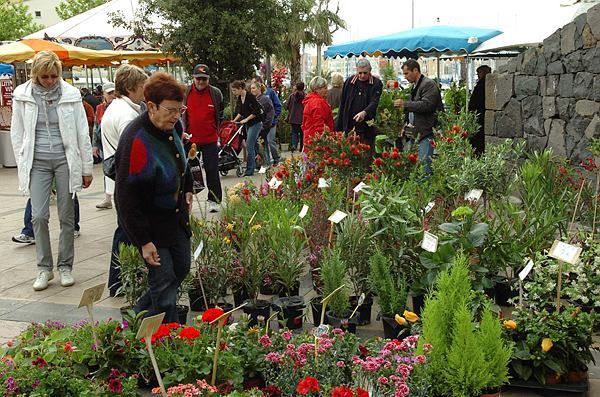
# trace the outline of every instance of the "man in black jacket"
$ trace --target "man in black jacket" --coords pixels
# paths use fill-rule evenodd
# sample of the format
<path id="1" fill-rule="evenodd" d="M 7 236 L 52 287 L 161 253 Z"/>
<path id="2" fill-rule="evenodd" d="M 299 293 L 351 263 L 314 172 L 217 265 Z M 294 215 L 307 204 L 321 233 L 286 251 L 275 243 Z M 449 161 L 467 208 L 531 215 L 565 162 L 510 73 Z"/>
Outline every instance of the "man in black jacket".
<path id="1" fill-rule="evenodd" d="M 436 112 L 443 110 L 443 105 L 440 90 L 437 84 L 432 80 L 421 74 L 419 62 L 409 58 L 402 66 L 403 74 L 408 81 L 414 85 L 411 94 L 411 100 L 406 102 L 401 99 L 394 100 L 394 106 L 402 108 L 408 113 L 408 122 L 414 135 L 412 138 L 419 143 L 419 157 L 423 163 L 426 174 L 431 174 L 431 158 L 433 154 L 433 147 L 430 141 L 433 139 L 433 130 L 437 123 L 437 117 Z"/>
<path id="2" fill-rule="evenodd" d="M 491 68 L 487 65 L 481 65 L 476 70 L 478 78 L 477 84 L 474 88 L 468 104 L 468 110 L 472 112 L 478 112 L 478 118 L 479 128 L 476 134 L 469 138 L 470 142 L 474 149 L 476 155 L 479 156 L 483 154 L 485 150 L 485 131 L 484 127 L 485 113 L 485 83 L 486 75 L 491 72 Z"/>
<path id="3" fill-rule="evenodd" d="M 354 129 L 361 138 L 363 142 L 370 145 L 373 150 L 375 136 L 376 132 L 374 127 L 367 124 L 368 121 L 375 118 L 383 86 L 381 80 L 371 74 L 371 67 L 370 62 L 366 59 L 362 58 L 357 61 L 357 74 L 348 78 L 345 82 L 343 87 L 336 127 L 337 131 L 349 132 Z"/>

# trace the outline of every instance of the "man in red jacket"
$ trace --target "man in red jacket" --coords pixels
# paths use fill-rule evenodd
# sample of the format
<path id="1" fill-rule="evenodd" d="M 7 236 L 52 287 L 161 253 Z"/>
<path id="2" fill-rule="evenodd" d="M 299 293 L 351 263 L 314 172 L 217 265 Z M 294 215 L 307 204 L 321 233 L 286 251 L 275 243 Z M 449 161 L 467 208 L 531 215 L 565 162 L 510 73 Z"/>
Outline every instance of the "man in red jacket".
<path id="1" fill-rule="evenodd" d="M 196 144 L 198 151 L 202 153 L 203 164 L 205 169 L 207 186 L 209 190 L 208 197 L 208 208 L 210 212 L 217 212 L 222 198 L 222 194 L 218 166 L 218 129 L 223 116 L 224 105 L 222 91 L 209 84 L 210 74 L 209 67 L 204 64 L 199 64 L 194 67 L 193 76 L 194 80 L 187 93 L 186 102 L 187 109 L 182 118 L 185 132 L 191 135 L 190 142 Z"/>

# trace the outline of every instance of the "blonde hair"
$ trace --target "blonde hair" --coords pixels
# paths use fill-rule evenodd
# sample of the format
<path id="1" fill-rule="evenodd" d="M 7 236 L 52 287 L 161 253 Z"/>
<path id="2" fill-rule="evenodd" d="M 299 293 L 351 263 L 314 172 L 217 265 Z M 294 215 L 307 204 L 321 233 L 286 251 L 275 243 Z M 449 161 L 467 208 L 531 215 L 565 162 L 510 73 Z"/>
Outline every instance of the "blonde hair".
<path id="1" fill-rule="evenodd" d="M 309 86 L 309 88 L 311 92 L 315 92 L 319 89 L 325 87 L 327 87 L 328 84 L 326 79 L 320 76 L 316 76 L 310 81 Z"/>
<path id="2" fill-rule="evenodd" d="M 32 65 L 31 74 L 31 79 L 34 83 L 39 84 L 39 77 L 45 73 L 49 73 L 54 72 L 60 77 L 62 76 L 62 65 L 57 55 L 53 51 L 45 50 L 41 51 L 34 56 Z"/>
<path id="3" fill-rule="evenodd" d="M 117 97 L 128 96 L 129 91 L 135 91 L 138 85 L 146 81 L 148 77 L 144 70 L 134 65 L 124 64 L 117 69 L 115 76 L 115 93 Z"/>
<path id="4" fill-rule="evenodd" d="M 332 87 L 338 88 L 343 86 L 344 82 L 344 80 L 343 76 L 339 73 L 333 73 L 331 79 Z"/>
<path id="5" fill-rule="evenodd" d="M 264 94 L 266 90 L 266 89 L 265 85 L 257 81 L 256 81 L 252 83 L 251 86 L 253 85 L 257 87 L 260 91 L 260 92 Z"/>

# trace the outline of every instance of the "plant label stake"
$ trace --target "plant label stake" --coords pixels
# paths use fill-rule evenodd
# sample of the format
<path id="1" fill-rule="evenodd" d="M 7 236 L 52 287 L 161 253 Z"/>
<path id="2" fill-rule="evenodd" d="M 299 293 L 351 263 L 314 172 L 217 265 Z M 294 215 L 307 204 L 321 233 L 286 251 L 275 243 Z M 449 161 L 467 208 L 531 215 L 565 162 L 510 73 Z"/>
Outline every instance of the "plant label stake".
<path id="1" fill-rule="evenodd" d="M 426 250 L 426 251 L 434 253 L 437 251 L 438 245 L 438 237 L 435 235 L 426 231 L 425 231 L 421 245 L 422 249 Z"/>
<path id="2" fill-rule="evenodd" d="M 267 169 L 265 166 L 261 166 L 258 172 L 260 174 L 265 174 Z"/>
<path id="3" fill-rule="evenodd" d="M 315 361 L 317 361 L 318 353 L 318 338 L 324 334 L 328 332 L 329 328 L 328 326 L 324 324 L 324 320 L 326 309 L 327 304 L 331 297 L 346 286 L 343 284 L 337 288 L 324 298 L 321 300 L 322 305 L 322 309 L 319 328 L 318 326 L 317 331 L 312 331 L 315 335 Z M 325 327 L 322 326 L 325 325 Z"/>
<path id="4" fill-rule="evenodd" d="M 351 314 L 349 318 L 349 320 L 352 319 L 355 314 L 360 306 L 364 303 L 365 298 L 365 294 L 363 293 L 360 294 L 357 304 L 355 308 Z"/>
<path id="5" fill-rule="evenodd" d="M 353 191 L 355 195 L 365 188 L 368 185 L 361 181 L 360 183 L 356 185 L 353 189 Z"/>
<path id="6" fill-rule="evenodd" d="M 276 190 L 283 182 L 278 180 L 276 177 L 272 177 L 270 181 L 268 183 L 269 188 L 272 190 Z"/>
<path id="7" fill-rule="evenodd" d="M 483 193 L 483 190 L 479 189 L 473 189 L 467 193 L 464 197 L 464 198 L 466 201 L 475 202 L 479 201 Z"/>
<path id="8" fill-rule="evenodd" d="M 327 180 L 323 178 L 319 178 L 318 183 L 318 188 L 322 189 L 325 188 L 329 188 L 330 186 L 330 182 Z"/>
<path id="9" fill-rule="evenodd" d="M 431 211 L 435 205 L 435 203 L 436 202 L 432 201 L 427 204 L 427 205 L 424 209 L 424 215 L 425 215 Z"/>
<path id="10" fill-rule="evenodd" d="M 206 308 L 208 308 L 208 305 L 206 296 L 205 291 L 203 286 L 203 282 L 199 272 L 197 272 L 197 278 L 199 282 L 204 302 Z M 204 243 L 202 239 L 194 252 L 194 261 L 196 261 L 200 255 L 203 249 L 204 245 Z"/>
<path id="11" fill-rule="evenodd" d="M 299 214 L 299 216 L 302 220 L 307 214 L 309 209 L 308 205 L 304 204 Z"/>
<path id="12" fill-rule="evenodd" d="M 99 343 L 95 330 L 95 322 L 93 316 L 93 303 L 99 301 L 101 298 L 105 288 L 105 284 L 103 283 L 84 290 L 78 307 L 79 308 L 86 306 L 91 323 L 94 342 L 97 346 Z"/>
<path id="13" fill-rule="evenodd" d="M 277 311 L 274 313 L 267 319 L 265 327 L 265 335 L 269 334 L 268 333 L 270 323 L 272 319 L 280 313 L 280 311 Z"/>
<path id="14" fill-rule="evenodd" d="M 163 397 L 167 396 L 166 390 L 158 367 L 154 353 L 152 348 L 151 339 L 152 335 L 157 331 L 161 324 L 164 318 L 165 314 L 164 312 L 157 315 L 150 317 L 146 317 L 142 322 L 136 336 L 136 339 L 144 338 L 151 360 Z"/>
<path id="15" fill-rule="evenodd" d="M 223 314 L 209 323 L 212 324 L 217 323 L 217 337 L 214 356 L 213 359 L 213 366 L 211 380 L 211 385 L 214 386 L 216 382 L 216 378 L 218 365 L 218 358 L 220 350 L 221 344 L 222 330 L 224 325 L 227 320 L 228 316 L 235 311 L 247 305 L 247 301 L 241 305 Z"/>
<path id="16" fill-rule="evenodd" d="M 573 265 L 577 262 L 582 251 L 582 248 L 557 240 L 555 240 L 550 250 L 548 255 L 553 258 L 558 260 L 559 267 L 557 287 L 556 306 L 556 312 L 559 313 L 560 309 L 560 305 L 562 281 L 563 262 L 565 262 Z"/>
<path id="17" fill-rule="evenodd" d="M 330 247 L 332 243 L 333 233 L 334 224 L 337 224 L 347 216 L 347 214 L 342 211 L 338 210 L 336 210 L 328 219 L 330 222 L 329 243 Z"/>
<path id="18" fill-rule="evenodd" d="M 526 265 L 523 270 L 519 273 L 518 278 L 519 276 L 519 305 L 522 306 L 522 296 L 523 294 L 522 283 L 532 269 L 534 265 L 533 259 L 529 259 Z"/>

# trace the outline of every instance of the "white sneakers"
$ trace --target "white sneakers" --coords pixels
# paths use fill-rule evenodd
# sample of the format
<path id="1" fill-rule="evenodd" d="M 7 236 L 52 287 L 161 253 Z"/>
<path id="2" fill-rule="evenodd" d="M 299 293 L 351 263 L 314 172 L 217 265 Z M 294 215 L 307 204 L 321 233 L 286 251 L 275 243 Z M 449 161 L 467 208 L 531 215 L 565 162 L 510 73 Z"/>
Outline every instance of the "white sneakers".
<path id="1" fill-rule="evenodd" d="M 50 271 L 43 270 L 39 271 L 38 275 L 35 281 L 34 280 L 33 289 L 36 291 L 40 291 L 46 289 L 48 286 L 48 282 L 54 278 L 54 273 L 51 271 Z"/>
<path id="2" fill-rule="evenodd" d="M 112 207 L 112 203 L 111 199 L 107 199 L 105 198 L 102 202 L 96 205 L 96 208 L 101 209 L 111 209 Z"/>
<path id="3" fill-rule="evenodd" d="M 213 201 L 208 201 L 208 211 L 211 213 L 215 213 L 219 211 L 220 209 L 220 205 L 217 203 Z"/>
<path id="4" fill-rule="evenodd" d="M 49 281 L 54 280 L 54 274 L 52 271 L 40 270 L 33 286 L 34 291 L 40 291 L 46 289 L 48 286 Z M 75 282 L 75 281 L 72 275 L 71 269 L 65 268 L 60 268 L 59 271 L 61 286 L 66 287 L 72 286 Z"/>

